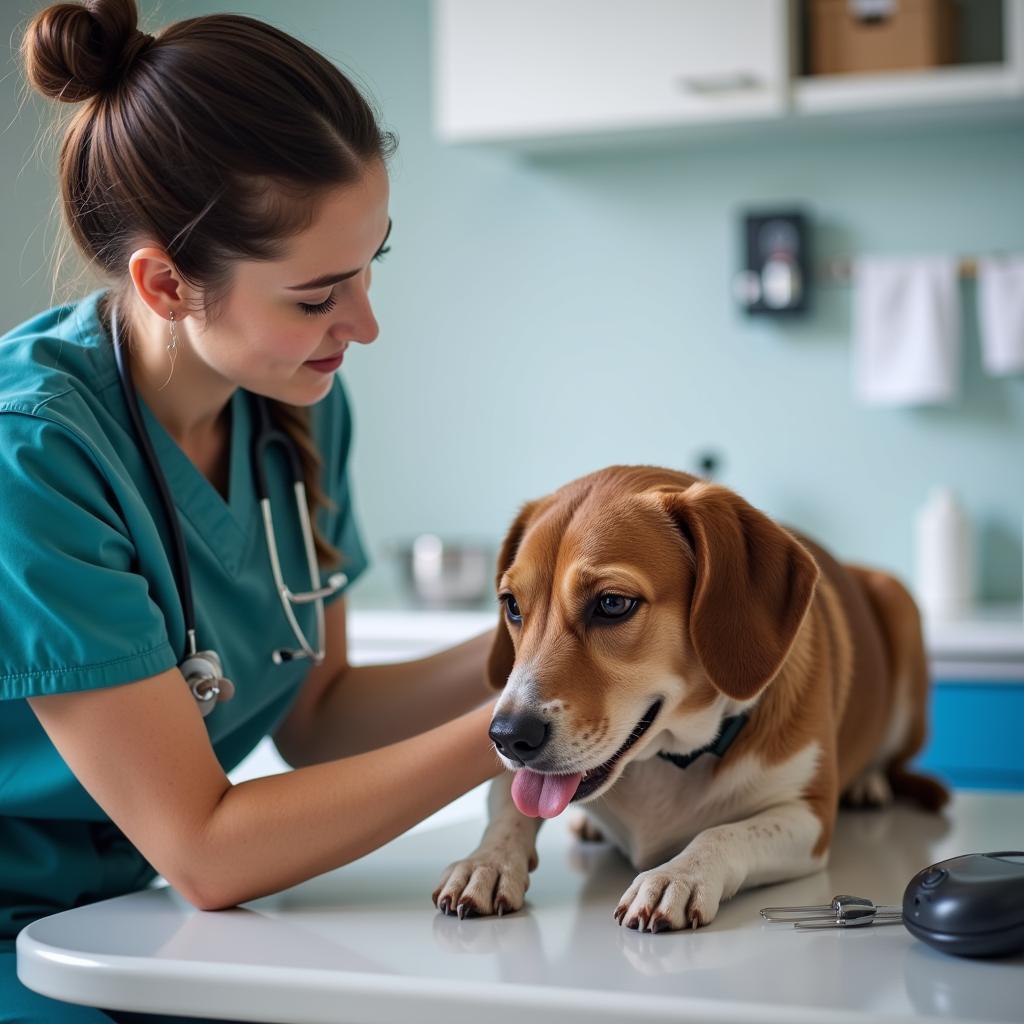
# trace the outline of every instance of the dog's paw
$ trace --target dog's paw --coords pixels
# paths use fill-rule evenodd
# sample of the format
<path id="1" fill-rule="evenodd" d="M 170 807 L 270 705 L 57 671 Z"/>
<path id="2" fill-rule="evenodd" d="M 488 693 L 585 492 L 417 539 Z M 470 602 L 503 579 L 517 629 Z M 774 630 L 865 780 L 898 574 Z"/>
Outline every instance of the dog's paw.
<path id="1" fill-rule="evenodd" d="M 655 932 L 693 928 L 708 924 L 716 917 L 722 895 L 722 885 L 712 877 L 685 867 L 667 864 L 639 874 L 620 900 L 614 914 L 617 923 L 633 929 Z"/>
<path id="2" fill-rule="evenodd" d="M 879 767 L 867 770 L 851 783 L 843 795 L 843 804 L 854 807 L 874 808 L 888 806 L 893 800 L 893 795 L 891 787 L 885 774 Z"/>
<path id="3" fill-rule="evenodd" d="M 450 863 L 443 872 L 441 882 L 431 895 L 435 906 L 446 914 L 457 914 L 460 919 L 469 916 L 503 915 L 521 909 L 529 882 L 529 869 L 537 865 L 519 856 L 493 851 L 479 849 L 465 859 Z"/>
<path id="4" fill-rule="evenodd" d="M 585 812 L 577 811 L 570 818 L 568 823 L 569 831 L 581 841 L 586 842 L 603 842 L 605 838 L 599 827 L 592 822 Z"/>

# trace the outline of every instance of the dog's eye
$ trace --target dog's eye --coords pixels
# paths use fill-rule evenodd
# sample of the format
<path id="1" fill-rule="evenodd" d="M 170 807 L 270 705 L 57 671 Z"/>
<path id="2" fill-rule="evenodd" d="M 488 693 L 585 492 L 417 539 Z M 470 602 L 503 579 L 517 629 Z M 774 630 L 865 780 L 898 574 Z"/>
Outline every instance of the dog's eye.
<path id="1" fill-rule="evenodd" d="M 511 620 L 515 622 L 520 622 L 523 618 L 519 607 L 514 597 L 510 594 L 506 594 L 501 596 L 508 615 Z"/>
<path id="2" fill-rule="evenodd" d="M 601 618 L 612 619 L 621 619 L 630 613 L 637 605 L 639 599 L 626 597 L 616 594 L 604 594 L 599 600 L 595 609 L 595 615 Z"/>

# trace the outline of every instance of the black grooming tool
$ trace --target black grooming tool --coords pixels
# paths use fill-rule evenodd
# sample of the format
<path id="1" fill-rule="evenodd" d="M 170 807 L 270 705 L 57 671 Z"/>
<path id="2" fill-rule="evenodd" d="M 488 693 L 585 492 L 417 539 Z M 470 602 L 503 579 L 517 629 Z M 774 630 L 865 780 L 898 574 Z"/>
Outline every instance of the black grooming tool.
<path id="1" fill-rule="evenodd" d="M 943 952 L 966 957 L 992 957 L 1007 956 L 1024 951 L 1024 851 L 967 854 L 939 862 L 919 871 L 905 889 L 902 906 L 904 926 L 917 938 Z"/>

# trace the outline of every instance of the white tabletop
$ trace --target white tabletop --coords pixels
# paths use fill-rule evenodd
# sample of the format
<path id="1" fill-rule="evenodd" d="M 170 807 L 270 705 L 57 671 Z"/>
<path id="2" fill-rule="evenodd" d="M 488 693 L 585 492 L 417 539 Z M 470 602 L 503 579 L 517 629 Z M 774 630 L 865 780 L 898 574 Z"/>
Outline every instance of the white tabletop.
<path id="1" fill-rule="evenodd" d="M 494 627 L 499 619 L 497 604 L 492 598 L 485 607 L 434 609 L 410 604 L 394 606 L 369 607 L 356 603 L 349 609 L 349 630 L 355 639 L 368 644 L 413 643 L 423 641 L 456 642 Z M 989 603 L 973 606 L 962 615 L 951 618 L 937 618 L 924 615 L 922 619 L 926 646 L 930 657 L 940 659 L 973 657 L 1008 659 L 1024 659 L 1024 609 L 1020 603 Z"/>
<path id="2" fill-rule="evenodd" d="M 523 911 L 500 919 L 442 917 L 429 901 L 443 866 L 475 847 L 481 822 L 468 821 L 406 835 L 362 860 L 271 897 L 223 912 L 197 912 L 170 888 L 148 890 L 55 915 L 27 926 L 17 938 L 18 966 L 21 981 L 48 996 L 108 1008 L 278 1022 L 444 1022 L 448 1024 L 521 1024 L 525 1020 L 588 1024 L 596 1021 L 843 1022 L 937 1020 L 1020 1022 L 1024 1017 L 1024 956 L 998 961 L 958 959 L 930 949 L 897 925 L 808 934 L 761 920 L 757 910 L 767 905 L 825 903 L 838 892 L 866 896 L 880 903 L 900 903 L 905 884 L 921 867 L 958 854 L 1024 848 L 1024 794 L 960 793 L 943 818 L 905 807 L 841 814 L 829 869 L 799 880 L 745 892 L 724 905 L 713 924 L 696 932 L 641 934 L 615 925 L 611 912 L 634 875 L 627 863 L 604 844 L 579 844 L 566 831 L 566 815 L 546 824 L 539 837 L 540 861 Z"/>
<path id="3" fill-rule="evenodd" d="M 933 678 L 942 681 L 1019 683 L 1024 677 L 1024 612 L 1020 604 L 990 604 L 975 607 L 961 617 L 950 619 L 924 619 L 924 638 Z M 430 609 L 419 607 L 363 607 L 356 605 L 349 612 L 349 646 L 353 663 L 374 663 L 418 657 L 462 641 L 494 627 L 498 619 L 497 609 Z"/>

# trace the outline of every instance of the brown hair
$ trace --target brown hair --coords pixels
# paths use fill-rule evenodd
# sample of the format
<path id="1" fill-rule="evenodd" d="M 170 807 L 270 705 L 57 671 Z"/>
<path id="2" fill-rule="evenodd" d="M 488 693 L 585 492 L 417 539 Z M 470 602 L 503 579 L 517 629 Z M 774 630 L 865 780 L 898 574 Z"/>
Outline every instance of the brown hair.
<path id="1" fill-rule="evenodd" d="M 288 238 L 310 226 L 327 191 L 357 181 L 371 160 L 387 160 L 397 144 L 394 134 L 381 130 L 370 106 L 346 76 L 312 47 L 261 21 L 232 13 L 179 20 L 152 35 L 139 31 L 136 0 L 87 0 L 50 5 L 31 20 L 20 44 L 28 79 L 44 95 L 69 103 L 86 102 L 67 124 L 60 148 L 59 173 L 64 217 L 77 247 L 92 265 L 112 279 L 111 298 L 125 324 L 133 286 L 127 270 L 134 238 L 151 238 L 167 250 L 185 281 L 203 292 L 203 316 L 214 323 L 231 286 L 235 261 L 281 259 Z M 273 419 L 295 442 L 302 462 L 319 564 L 337 565 L 340 555 L 315 528 L 317 506 L 335 506 L 319 486 L 320 457 L 310 434 L 309 409 L 270 401 Z"/>

